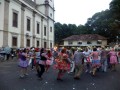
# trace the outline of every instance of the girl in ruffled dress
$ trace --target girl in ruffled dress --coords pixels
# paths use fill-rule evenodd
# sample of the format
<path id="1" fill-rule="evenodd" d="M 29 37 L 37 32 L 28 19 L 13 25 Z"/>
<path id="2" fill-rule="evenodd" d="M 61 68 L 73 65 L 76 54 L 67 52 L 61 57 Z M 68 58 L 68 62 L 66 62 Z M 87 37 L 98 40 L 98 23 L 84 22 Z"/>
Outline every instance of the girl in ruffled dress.
<path id="1" fill-rule="evenodd" d="M 59 70 L 58 72 L 57 79 L 58 80 L 62 80 L 63 75 L 69 70 L 70 70 L 70 62 L 68 60 L 68 55 L 66 53 L 66 49 L 62 49 L 62 50 L 59 54 L 57 58 L 55 59 L 56 63 L 55 68 Z"/>
<path id="2" fill-rule="evenodd" d="M 112 48 L 112 50 L 108 53 L 110 56 L 110 64 L 112 65 L 112 69 L 110 70 L 114 71 L 117 69 L 115 67 L 118 62 L 117 59 L 117 54 L 114 50 L 114 48 Z"/>
<path id="3" fill-rule="evenodd" d="M 46 68 L 46 72 L 48 72 L 48 68 L 49 70 L 51 63 L 52 65 L 52 54 L 50 50 L 47 51 L 47 55 Z"/>
<path id="4" fill-rule="evenodd" d="M 27 75 L 29 75 L 27 73 L 28 61 L 27 59 L 28 55 L 26 49 L 22 50 L 22 52 L 19 52 L 19 66 L 21 67 L 20 74 L 20 78 L 22 78 Z"/>

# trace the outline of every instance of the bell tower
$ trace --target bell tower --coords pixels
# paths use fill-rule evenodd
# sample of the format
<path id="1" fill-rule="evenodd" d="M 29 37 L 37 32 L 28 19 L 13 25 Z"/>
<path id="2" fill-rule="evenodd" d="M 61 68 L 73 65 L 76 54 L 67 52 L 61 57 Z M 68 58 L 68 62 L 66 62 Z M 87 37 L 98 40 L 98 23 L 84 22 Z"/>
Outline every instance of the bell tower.
<path id="1" fill-rule="evenodd" d="M 36 9 L 40 11 L 42 13 L 47 17 L 47 21 L 42 22 L 45 24 L 46 22 L 46 24 L 47 25 L 43 25 L 43 29 L 44 27 L 45 26 L 46 26 L 47 34 L 45 37 L 43 35 L 43 38 L 47 39 L 46 40 L 45 44 L 46 43 L 47 43 L 47 47 L 51 48 L 52 47 L 54 46 L 54 10 L 55 12 L 54 7 L 54 0 L 35 0 L 36 4 L 37 4 Z M 43 31 L 44 34 L 44 29 Z"/>
<path id="2" fill-rule="evenodd" d="M 51 17 L 53 20 L 54 18 L 54 10 L 55 12 L 54 7 L 54 0 L 34 0 L 34 1 L 37 5 L 37 7 L 36 8 L 45 15 Z"/>

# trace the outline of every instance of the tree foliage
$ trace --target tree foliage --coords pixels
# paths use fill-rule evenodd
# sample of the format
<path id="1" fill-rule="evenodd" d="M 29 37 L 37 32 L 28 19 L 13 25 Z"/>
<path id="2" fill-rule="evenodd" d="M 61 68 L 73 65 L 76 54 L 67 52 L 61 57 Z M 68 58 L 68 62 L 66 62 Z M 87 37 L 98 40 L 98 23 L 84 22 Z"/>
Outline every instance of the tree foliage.
<path id="1" fill-rule="evenodd" d="M 64 24 L 58 23 L 60 22 L 55 23 L 55 43 L 60 44 L 61 44 L 62 40 L 67 37 L 72 35 L 87 34 L 97 34 L 107 37 L 109 42 L 115 42 L 116 40 L 116 36 L 119 36 L 120 39 L 120 0 L 112 0 L 112 2 L 110 4 L 110 8 L 104 11 L 98 12 L 94 14 L 90 19 L 89 17 L 85 25 L 81 25 L 77 26 L 74 24 Z"/>

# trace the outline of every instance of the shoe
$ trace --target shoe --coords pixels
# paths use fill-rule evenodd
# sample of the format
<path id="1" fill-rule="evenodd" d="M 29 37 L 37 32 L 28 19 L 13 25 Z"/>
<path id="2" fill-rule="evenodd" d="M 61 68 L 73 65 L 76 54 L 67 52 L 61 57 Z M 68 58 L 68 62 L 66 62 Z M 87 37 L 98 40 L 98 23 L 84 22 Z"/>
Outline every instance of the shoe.
<path id="1" fill-rule="evenodd" d="M 92 77 L 96 77 L 96 74 L 91 74 Z"/>
<path id="2" fill-rule="evenodd" d="M 58 78 L 56 79 L 59 81 L 64 81 L 62 79 Z"/>
<path id="3" fill-rule="evenodd" d="M 27 76 L 30 74 L 27 73 L 23 75 Z"/>
<path id="4" fill-rule="evenodd" d="M 74 77 L 75 80 L 79 80 L 81 78 L 77 77 Z"/>
<path id="5" fill-rule="evenodd" d="M 24 75 L 20 75 L 20 77 L 18 78 L 23 79 L 24 77 Z"/>
<path id="6" fill-rule="evenodd" d="M 38 80 L 43 80 L 43 78 L 41 77 L 39 77 Z"/>

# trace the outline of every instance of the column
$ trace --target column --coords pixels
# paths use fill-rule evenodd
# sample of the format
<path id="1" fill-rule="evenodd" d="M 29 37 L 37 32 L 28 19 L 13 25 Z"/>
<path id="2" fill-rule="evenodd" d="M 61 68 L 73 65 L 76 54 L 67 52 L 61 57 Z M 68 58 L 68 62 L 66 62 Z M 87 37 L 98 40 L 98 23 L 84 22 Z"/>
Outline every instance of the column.
<path id="1" fill-rule="evenodd" d="M 44 31 L 43 26 L 43 18 L 45 17 L 41 17 L 41 46 L 43 49 L 44 45 L 44 44 L 43 40 L 44 42 L 43 36 L 43 31 L 44 33 L 43 29 Z"/>
<path id="2" fill-rule="evenodd" d="M 24 26 L 24 17 L 25 13 L 24 15 L 26 5 L 22 4 L 21 5 L 21 43 L 20 47 L 22 47 L 23 49 L 24 45 L 25 39 Z"/>
<path id="3" fill-rule="evenodd" d="M 9 19 L 9 6 L 10 0 L 5 0 L 4 7 L 4 24 L 3 37 L 3 47 L 8 46 L 8 33 Z"/>
<path id="4" fill-rule="evenodd" d="M 35 39 L 36 41 L 35 37 L 36 39 L 35 32 L 35 16 L 36 12 L 34 10 L 33 13 L 33 27 L 32 31 L 33 35 L 32 44 L 33 42 L 33 47 L 37 46 L 35 44 Z"/>
<path id="5" fill-rule="evenodd" d="M 47 48 L 50 48 L 50 43 L 49 34 L 50 30 L 49 21 L 49 17 L 47 20 Z"/>
<path id="6" fill-rule="evenodd" d="M 47 41 L 46 45 L 47 43 L 46 47 L 49 48 L 50 47 L 49 36 L 49 26 L 50 28 L 49 23 L 49 1 L 47 0 L 45 0 L 45 14 L 47 17 L 47 28 L 46 26 L 47 32 L 47 38 L 46 43 Z"/>

